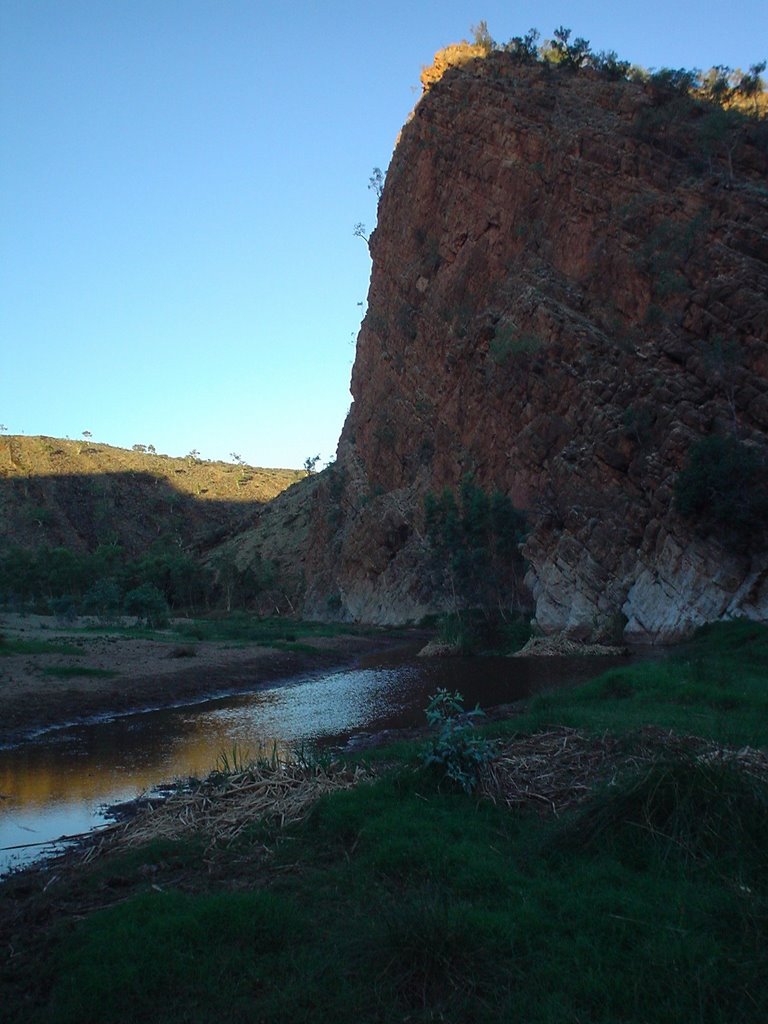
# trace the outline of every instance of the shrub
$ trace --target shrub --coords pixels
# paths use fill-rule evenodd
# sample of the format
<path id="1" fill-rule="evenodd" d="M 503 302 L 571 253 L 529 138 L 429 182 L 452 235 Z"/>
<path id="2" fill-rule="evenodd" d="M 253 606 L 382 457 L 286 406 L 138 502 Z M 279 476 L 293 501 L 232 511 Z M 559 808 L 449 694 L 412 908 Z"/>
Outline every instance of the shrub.
<path id="1" fill-rule="evenodd" d="M 683 758 L 676 760 L 661 760 L 647 769 L 616 780 L 610 787 L 596 793 L 573 819 L 565 823 L 555 839 L 556 846 L 589 852 L 615 846 L 623 857 L 637 864 L 653 856 L 681 858 L 684 862 L 715 863 L 722 871 L 728 862 L 738 873 L 764 863 L 765 844 L 768 839 L 768 787 L 735 763 Z"/>
<path id="2" fill-rule="evenodd" d="M 87 592 L 82 599 L 81 608 L 85 614 L 94 614 L 106 623 L 113 621 L 118 611 L 120 603 L 120 588 L 114 580 L 108 579 L 103 579 L 96 582 Z"/>
<path id="3" fill-rule="evenodd" d="M 48 608 L 60 625 L 71 625 L 76 621 L 78 614 L 77 603 L 75 598 L 70 595 L 64 595 L 51 598 L 48 601 Z"/>
<path id="4" fill-rule="evenodd" d="M 523 36 L 517 36 L 512 38 L 503 48 L 517 63 L 536 64 L 539 58 L 539 54 L 538 41 L 540 37 L 538 30 L 532 28 Z"/>
<path id="5" fill-rule="evenodd" d="M 768 467 L 764 452 L 731 436 L 712 436 L 699 441 L 691 447 L 684 466 L 677 477 L 674 488 L 675 504 L 681 515 L 692 520 L 698 532 L 704 536 L 715 534 L 727 548 L 740 552 L 760 550 L 765 544 L 768 519 Z"/>
<path id="6" fill-rule="evenodd" d="M 472 737 L 473 719 L 484 716 L 479 706 L 469 712 L 464 711 L 462 695 L 457 691 L 453 693 L 444 688 L 440 688 L 430 698 L 425 712 L 429 724 L 437 728 L 437 733 L 423 759 L 425 765 L 440 772 L 442 776 L 460 787 L 466 794 L 471 794 L 479 782 L 482 769 L 493 756 L 493 746 L 489 741 Z"/>
<path id="7" fill-rule="evenodd" d="M 571 30 L 560 25 L 554 32 L 552 40 L 546 40 L 542 50 L 542 55 L 545 61 L 563 68 L 576 69 L 583 67 L 588 61 L 591 55 L 589 41 L 577 36 L 571 43 Z"/>
<path id="8" fill-rule="evenodd" d="M 497 609 L 510 603 L 519 604 L 520 596 L 516 582 L 522 575 L 522 559 L 519 548 L 527 532 L 525 515 L 515 508 L 507 495 L 499 491 L 489 494 L 476 484 L 472 475 L 468 473 L 461 482 L 458 503 L 453 493 L 447 488 L 439 495 L 430 492 L 424 497 L 425 531 L 429 545 L 431 569 L 435 578 L 435 585 L 444 595 L 452 597 L 453 612 L 479 607 L 490 619 Z"/>
<path id="9" fill-rule="evenodd" d="M 534 334 L 526 333 L 518 333 L 510 324 L 498 327 L 489 347 L 489 354 L 494 363 L 500 366 L 504 366 L 511 357 L 535 353 L 542 348 L 542 340 Z"/>
<path id="10" fill-rule="evenodd" d="M 160 628 L 167 625 L 169 611 L 167 602 L 163 594 L 152 584 L 146 583 L 126 593 L 124 600 L 124 608 L 127 614 L 134 615 L 139 619 L 144 621 L 149 628 Z"/>

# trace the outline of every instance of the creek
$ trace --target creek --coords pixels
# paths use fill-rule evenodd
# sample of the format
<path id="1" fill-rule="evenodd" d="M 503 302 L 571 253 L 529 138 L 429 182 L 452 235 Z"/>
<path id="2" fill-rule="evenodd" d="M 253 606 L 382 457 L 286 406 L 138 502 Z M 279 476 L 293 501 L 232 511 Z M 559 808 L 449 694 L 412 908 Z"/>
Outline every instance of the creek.
<path id="1" fill-rule="evenodd" d="M 601 657 L 418 659 L 412 647 L 364 658 L 353 667 L 293 677 L 235 696 L 224 696 L 185 706 L 154 710 L 48 730 L 17 746 L 0 748 L 0 873 L 62 848 L 52 841 L 88 831 L 111 820 L 107 807 L 134 798 L 170 781 L 204 777 L 213 769 L 220 755 L 247 757 L 275 749 L 283 753 L 343 746 L 352 736 L 425 724 L 424 711 L 428 697 L 440 686 L 463 693 L 468 710 L 478 704 L 484 708 L 519 700 L 543 691 L 578 683 L 611 667 L 617 659 Z"/>

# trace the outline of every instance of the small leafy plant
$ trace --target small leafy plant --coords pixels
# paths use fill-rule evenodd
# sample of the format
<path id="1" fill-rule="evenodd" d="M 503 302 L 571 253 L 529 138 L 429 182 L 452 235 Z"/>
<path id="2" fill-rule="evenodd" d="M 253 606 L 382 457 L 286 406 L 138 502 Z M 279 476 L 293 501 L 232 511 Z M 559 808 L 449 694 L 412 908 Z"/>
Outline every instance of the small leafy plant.
<path id="1" fill-rule="evenodd" d="M 439 770 L 444 777 L 461 787 L 466 794 L 471 794 L 478 784 L 483 767 L 493 758 L 493 746 L 491 742 L 473 736 L 474 720 L 485 715 L 478 705 L 471 711 L 465 713 L 462 696 L 458 691 L 452 692 L 444 688 L 440 688 L 430 697 L 425 712 L 429 725 L 435 727 L 437 731 L 428 750 L 422 755 L 425 766 Z"/>

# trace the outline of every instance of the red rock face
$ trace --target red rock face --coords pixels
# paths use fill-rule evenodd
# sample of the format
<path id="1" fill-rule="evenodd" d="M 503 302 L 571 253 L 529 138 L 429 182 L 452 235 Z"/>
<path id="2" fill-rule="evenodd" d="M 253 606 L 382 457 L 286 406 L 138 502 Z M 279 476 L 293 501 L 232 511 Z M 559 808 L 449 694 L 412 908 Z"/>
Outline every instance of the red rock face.
<path id="1" fill-rule="evenodd" d="M 424 578 L 423 498 L 426 491 L 456 486 L 467 472 L 488 491 L 499 487 L 530 517 L 527 582 L 539 627 L 584 638 L 623 615 L 628 637 L 671 640 L 698 623 L 732 613 L 764 618 L 768 609 L 768 557 L 729 554 L 716 537 L 700 538 L 674 508 L 673 483 L 693 442 L 713 432 L 729 432 L 764 447 L 768 425 L 768 201 L 765 124 L 743 128 L 731 146 L 732 180 L 725 142 L 707 143 L 703 108 L 664 99 L 643 85 L 514 64 L 507 55 L 497 54 L 446 73 L 418 103 L 393 156 L 370 245 L 373 263 L 367 314 L 360 333 L 352 381 L 353 405 L 341 436 L 334 480 L 321 488 L 307 570 L 307 611 L 388 623 L 416 618 L 439 604 Z"/>

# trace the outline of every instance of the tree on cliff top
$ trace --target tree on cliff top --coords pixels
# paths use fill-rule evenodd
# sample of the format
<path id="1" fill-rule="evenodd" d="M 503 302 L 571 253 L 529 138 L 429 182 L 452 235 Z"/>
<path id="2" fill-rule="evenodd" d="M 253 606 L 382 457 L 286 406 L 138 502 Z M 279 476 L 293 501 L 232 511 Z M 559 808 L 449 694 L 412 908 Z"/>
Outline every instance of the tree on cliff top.
<path id="1" fill-rule="evenodd" d="M 437 51 L 431 65 L 423 68 L 420 77 L 425 93 L 451 68 L 463 66 L 497 52 L 507 53 L 516 63 L 537 64 L 573 71 L 589 69 L 610 80 L 628 79 L 651 83 L 659 95 L 703 99 L 728 109 L 735 108 L 750 112 L 756 117 L 764 116 L 768 108 L 762 76 L 768 66 L 768 62 L 762 61 L 751 66 L 748 72 L 735 71 L 723 66 L 716 66 L 703 75 L 697 70 L 661 68 L 647 71 L 618 58 L 615 51 L 592 53 L 588 40 L 578 36 L 572 39 L 572 30 L 561 25 L 555 29 L 551 38 L 538 45 L 540 33 L 532 27 L 525 36 L 515 36 L 508 43 L 499 44 L 492 38 L 486 21 L 482 20 L 471 28 L 473 43 L 463 40 Z"/>

